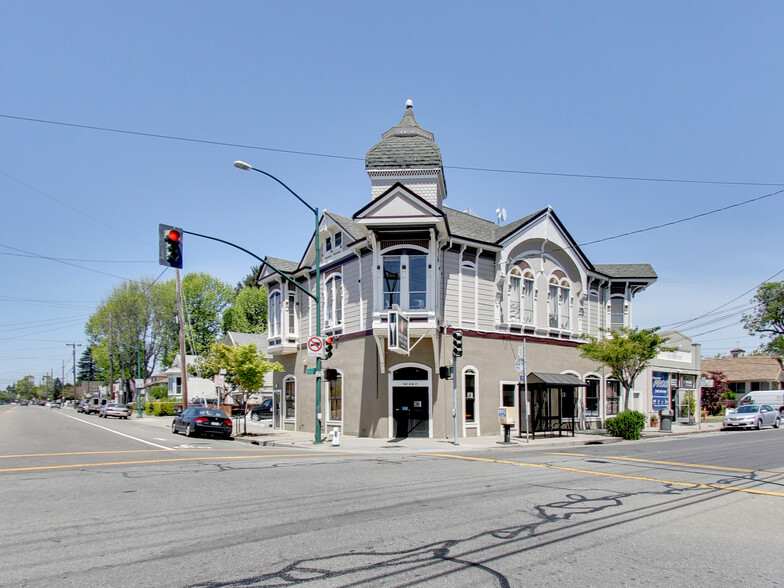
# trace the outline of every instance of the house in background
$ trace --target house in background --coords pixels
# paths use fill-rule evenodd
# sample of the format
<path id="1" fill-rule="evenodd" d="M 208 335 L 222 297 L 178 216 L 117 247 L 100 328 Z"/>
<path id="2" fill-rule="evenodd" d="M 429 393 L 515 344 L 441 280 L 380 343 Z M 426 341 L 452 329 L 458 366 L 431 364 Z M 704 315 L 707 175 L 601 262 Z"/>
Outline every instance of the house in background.
<path id="1" fill-rule="evenodd" d="M 212 380 L 190 375 L 187 376 L 188 398 L 189 402 L 196 398 L 213 399 L 217 399 L 217 394 L 215 385 Z M 172 398 L 182 398 L 182 382 L 181 357 L 178 353 L 174 359 L 171 367 L 161 372 L 167 377 L 168 395 Z M 186 355 L 186 365 L 193 365 L 198 358 L 196 355 Z"/>
<path id="2" fill-rule="evenodd" d="M 728 380 L 730 389 L 736 393 L 738 401 L 743 395 L 753 391 L 776 390 L 784 389 L 784 364 L 781 357 L 768 355 L 757 355 L 745 356 L 743 350 L 736 349 L 731 352 L 734 356 L 724 358 L 702 359 L 702 373 L 715 372 L 722 372 Z"/>
<path id="3" fill-rule="evenodd" d="M 282 391 L 282 428 L 315 432 L 317 417 L 322 430 L 338 429 L 347 435 L 387 438 L 414 436 L 451 438 L 456 427 L 459 437 L 500 434 L 499 407 L 511 408 L 517 417 L 512 434 L 523 435 L 526 428 L 541 435 L 572 430 L 580 406 L 584 407 L 585 421 L 596 428 L 618 411 L 619 382 L 578 353 L 584 335 L 601 336 L 601 329 L 633 326 L 633 298 L 658 279 L 650 264 L 595 264 L 589 260 L 550 206 L 508 223 L 499 209 L 498 223 L 445 206 L 447 191 L 440 149 L 432 134 L 417 123 L 409 100 L 400 123 L 383 134 L 382 139 L 367 152 L 365 163 L 370 182 L 369 202 L 349 217 L 326 211 L 319 220 L 321 280 L 316 284 L 314 238 L 307 243 L 298 262 L 268 258 L 270 263 L 310 292 L 320 291 L 322 335 L 335 338 L 334 356 L 323 365 L 337 371 L 337 379 L 323 382 L 318 394 L 322 411 L 316 415 L 314 360 L 304 346 L 316 332 L 314 301 L 264 264 L 259 280 L 268 289 L 268 351 L 286 370 L 275 374 L 275 387 Z M 452 365 L 453 345 L 459 331 L 464 352 L 456 361 L 457 402 L 453 401 L 453 380 L 439 379 L 440 367 Z M 581 225 L 582 240 L 604 231 Z M 521 363 L 524 359 L 530 385 L 525 399 Z M 476 200 L 496 202 L 497 194 L 481 192 Z M 643 397 L 633 399 L 632 408 L 646 410 Z"/>

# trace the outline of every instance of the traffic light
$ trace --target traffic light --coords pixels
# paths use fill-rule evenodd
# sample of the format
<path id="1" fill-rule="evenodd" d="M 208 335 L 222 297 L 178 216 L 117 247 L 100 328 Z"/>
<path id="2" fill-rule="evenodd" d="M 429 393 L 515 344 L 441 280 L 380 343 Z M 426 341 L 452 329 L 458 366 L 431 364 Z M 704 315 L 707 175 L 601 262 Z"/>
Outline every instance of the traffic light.
<path id="1" fill-rule="evenodd" d="M 450 366 L 440 366 L 439 369 L 439 375 L 440 379 L 444 379 L 448 380 L 452 378 L 452 367 Z"/>
<path id="2" fill-rule="evenodd" d="M 327 381 L 333 381 L 337 380 L 338 376 L 338 373 L 336 369 L 328 368 L 324 370 L 324 380 Z"/>
<path id="3" fill-rule="evenodd" d="M 325 339 L 324 360 L 331 358 L 333 354 L 333 349 L 334 337 L 328 337 Z"/>
<path id="4" fill-rule="evenodd" d="M 453 332 L 453 357 L 461 357 L 463 354 L 463 336 L 462 331 L 458 330 Z"/>
<path id="5" fill-rule="evenodd" d="M 183 229 L 163 224 L 159 224 L 159 264 L 180 269 L 183 267 L 182 256 Z"/>

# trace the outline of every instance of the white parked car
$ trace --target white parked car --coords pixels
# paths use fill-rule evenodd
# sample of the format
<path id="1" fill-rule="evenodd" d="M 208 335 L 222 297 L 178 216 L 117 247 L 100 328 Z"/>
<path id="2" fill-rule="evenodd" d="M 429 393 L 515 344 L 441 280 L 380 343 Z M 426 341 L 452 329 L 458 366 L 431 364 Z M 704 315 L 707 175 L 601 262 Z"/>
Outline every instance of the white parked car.
<path id="1" fill-rule="evenodd" d="M 746 404 L 726 413 L 723 420 L 723 426 L 725 429 L 734 428 L 752 428 L 759 429 L 765 426 L 772 426 L 779 429 L 780 423 L 780 417 L 779 412 L 769 405 L 755 404 Z"/>
<path id="2" fill-rule="evenodd" d="M 127 419 L 131 414 L 131 410 L 119 403 L 108 403 L 99 408 L 99 417 L 107 418 L 110 417 L 115 417 L 123 419 Z"/>

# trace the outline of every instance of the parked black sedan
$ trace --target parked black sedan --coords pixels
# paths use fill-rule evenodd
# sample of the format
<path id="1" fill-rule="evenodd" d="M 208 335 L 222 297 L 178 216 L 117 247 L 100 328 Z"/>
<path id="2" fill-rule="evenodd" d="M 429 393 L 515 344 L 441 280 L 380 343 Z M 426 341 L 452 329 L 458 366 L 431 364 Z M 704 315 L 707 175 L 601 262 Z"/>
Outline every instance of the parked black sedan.
<path id="1" fill-rule="evenodd" d="M 230 440 L 232 432 L 232 422 L 223 410 L 202 407 L 198 406 L 191 406 L 186 409 L 180 414 L 174 417 L 172 424 L 172 433 L 176 434 L 180 432 L 184 432 L 186 436 L 191 437 L 201 434 L 208 434 L 217 435 Z"/>

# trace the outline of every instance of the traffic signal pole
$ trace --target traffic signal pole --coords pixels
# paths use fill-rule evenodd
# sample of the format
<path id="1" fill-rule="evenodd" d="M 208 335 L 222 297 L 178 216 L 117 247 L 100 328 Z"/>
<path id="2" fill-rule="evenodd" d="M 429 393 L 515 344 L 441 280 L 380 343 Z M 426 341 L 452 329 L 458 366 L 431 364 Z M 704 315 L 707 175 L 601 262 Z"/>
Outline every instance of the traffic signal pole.
<path id="1" fill-rule="evenodd" d="M 181 360 L 181 381 L 183 401 L 183 408 L 187 408 L 188 404 L 187 372 L 186 357 L 184 320 L 182 288 L 179 268 L 175 268 L 175 275 L 177 299 L 177 303 L 179 330 L 179 345 Z"/>

